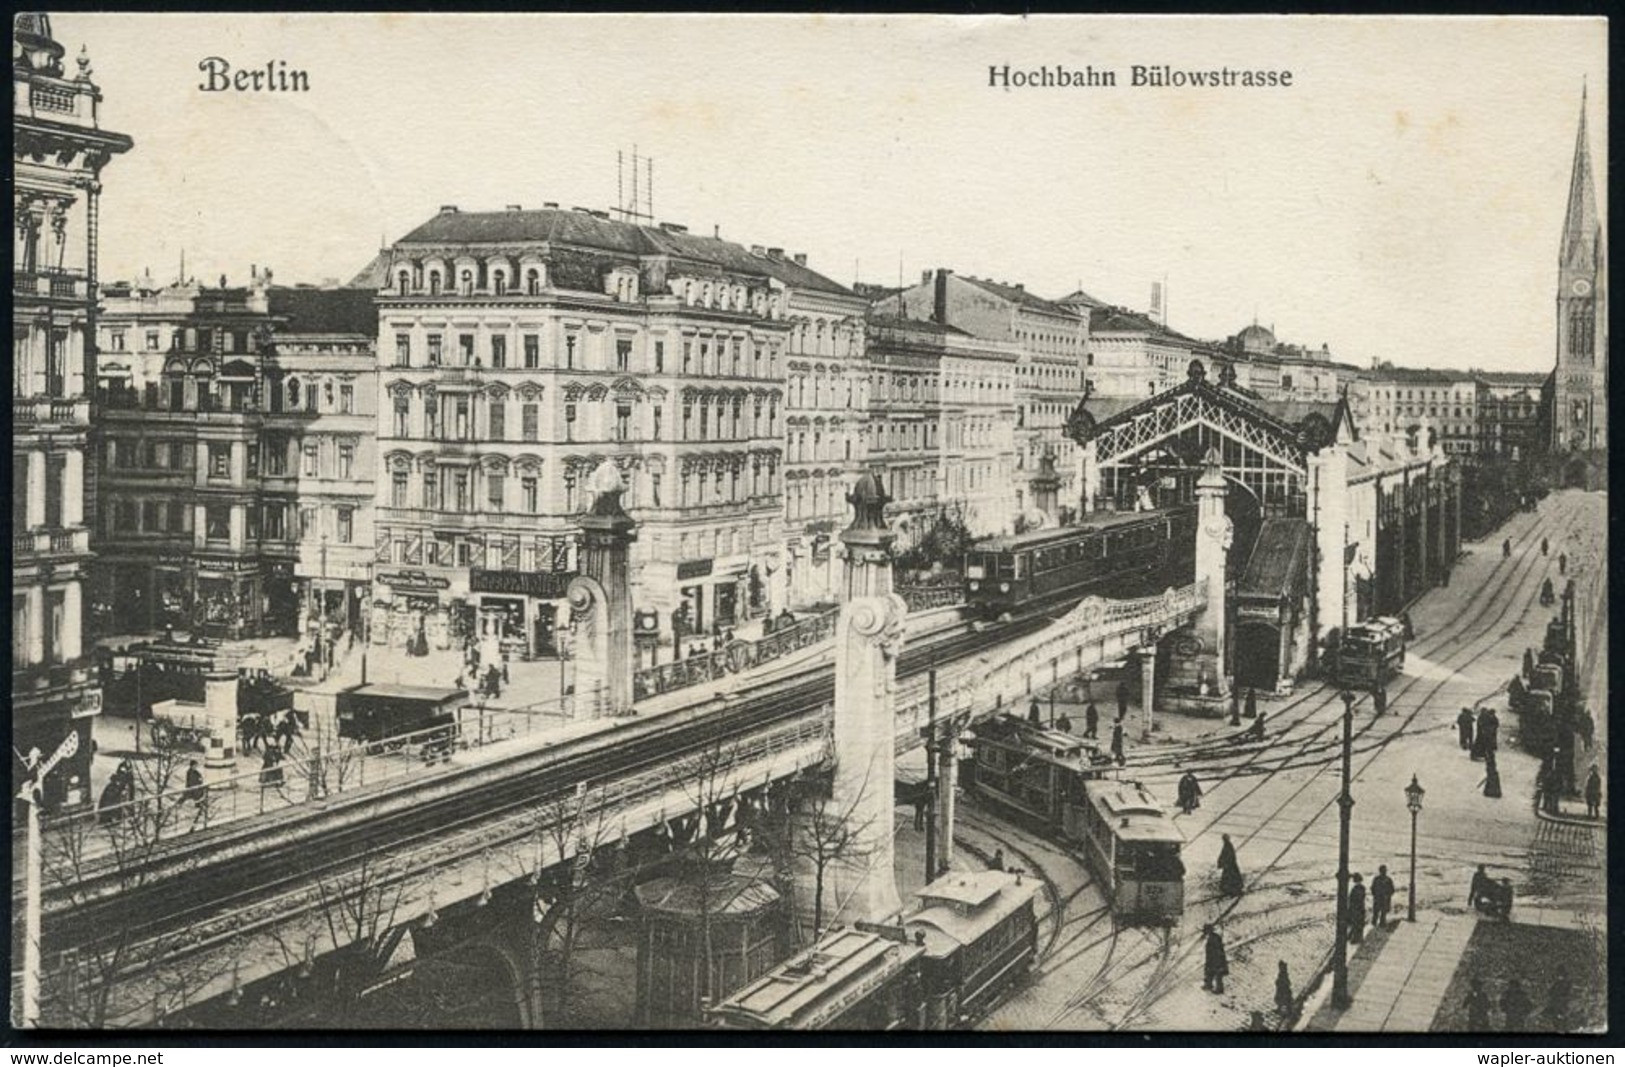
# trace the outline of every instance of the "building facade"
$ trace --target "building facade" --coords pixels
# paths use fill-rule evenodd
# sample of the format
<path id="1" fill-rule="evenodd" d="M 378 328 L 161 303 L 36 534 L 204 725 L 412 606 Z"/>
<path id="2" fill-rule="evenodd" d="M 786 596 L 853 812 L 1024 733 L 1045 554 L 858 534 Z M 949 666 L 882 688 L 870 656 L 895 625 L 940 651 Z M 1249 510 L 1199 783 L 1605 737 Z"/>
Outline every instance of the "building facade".
<path id="1" fill-rule="evenodd" d="M 869 420 L 871 380 L 866 353 L 864 317 L 868 304 L 865 298 L 805 271 L 805 255 L 785 256 L 781 249 L 752 246 L 752 254 L 786 286 L 788 324 L 785 394 L 786 403 L 784 501 L 786 588 L 790 607 L 837 601 L 842 570 L 833 548 L 835 534 L 845 526 L 849 511 L 845 496 L 869 456 L 872 440 Z"/>
<path id="2" fill-rule="evenodd" d="M 172 628 L 228 639 L 300 633 L 304 620 L 324 614 L 314 595 L 325 544 L 330 576 L 366 587 L 365 564 L 371 560 L 370 507 L 374 491 L 372 294 L 366 290 L 275 289 L 256 268 L 247 287 L 204 288 L 188 280 L 158 289 L 137 285 L 109 286 L 102 320 L 97 389 L 104 410 L 100 462 L 104 505 L 95 600 L 99 633 L 143 633 Z M 362 600 L 341 593 L 332 606 L 336 619 L 359 623 Z"/>
<path id="3" fill-rule="evenodd" d="M 1090 321 L 1074 310 L 1027 292 L 1024 285 L 995 282 L 940 269 L 923 274 L 921 283 L 880 301 L 876 306 L 878 313 L 951 325 L 980 341 L 1011 345 L 1019 353 L 1014 382 L 1015 510 L 1025 512 L 1032 501 L 1031 480 L 1039 475 L 1041 457 L 1050 453 L 1062 482 L 1058 495 L 1062 501 L 1076 497 L 1076 446 L 1064 433 L 1065 422 L 1084 396 L 1085 369 L 1090 355 Z"/>
<path id="4" fill-rule="evenodd" d="M 1422 448 L 1436 442 L 1446 455 L 1468 457 L 1478 452 L 1481 435 L 1479 421 L 1479 385 L 1471 372 L 1399 367 L 1384 363 L 1359 374 L 1349 392 L 1350 405 L 1362 432 L 1417 437 Z"/>
<path id="5" fill-rule="evenodd" d="M 1539 434 L 1541 386 L 1546 375 L 1526 372 L 1475 372 L 1474 376 L 1477 420 L 1478 454 L 1520 460 L 1540 450 L 1544 443 Z"/>
<path id="6" fill-rule="evenodd" d="M 71 732 L 78 736 L 77 752 L 46 779 L 44 800 L 48 806 L 89 802 L 90 721 L 101 709 L 101 696 L 85 638 L 85 585 L 92 558 L 96 500 L 91 452 L 97 304 L 98 205 L 102 170 L 112 157 L 133 147 L 130 137 L 99 128 L 100 91 L 91 79 L 89 57 L 81 50 L 73 76 L 63 70 L 64 46 L 55 40 L 46 14 L 14 15 L 13 507 L 12 742 L 14 753 L 28 754 L 33 747 L 48 758 Z M 14 754 L 13 777 L 24 773 Z"/>
<path id="7" fill-rule="evenodd" d="M 793 331 L 800 332 L 808 414 L 834 411 L 863 343 L 846 316 L 848 291 L 797 262 L 667 224 L 648 226 L 611 219 L 607 211 L 544 209 L 465 214 L 450 206 L 394 244 L 379 301 L 380 451 L 385 470 L 377 505 L 378 595 L 411 634 L 447 648 L 464 631 L 494 632 L 527 654 L 555 654 L 565 586 L 574 571 L 577 518 L 590 504 L 584 480 L 604 459 L 613 459 L 629 486 L 623 503 L 640 525 L 632 559 L 633 596 L 641 631 L 668 646 L 675 636 L 722 631 L 786 605 L 785 496 L 786 384 Z M 825 483 L 817 514 L 829 515 L 831 478 L 863 444 L 843 421 L 836 458 L 827 439 L 818 442 Z"/>

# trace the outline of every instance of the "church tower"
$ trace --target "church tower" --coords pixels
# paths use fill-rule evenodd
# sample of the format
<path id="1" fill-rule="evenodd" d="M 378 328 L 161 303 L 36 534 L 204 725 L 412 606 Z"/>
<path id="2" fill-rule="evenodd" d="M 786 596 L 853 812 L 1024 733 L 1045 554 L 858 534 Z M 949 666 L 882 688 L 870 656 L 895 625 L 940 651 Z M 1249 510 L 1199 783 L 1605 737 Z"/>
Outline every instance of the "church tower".
<path id="1" fill-rule="evenodd" d="M 1565 222 L 1561 241 L 1556 312 L 1557 337 L 1551 418 L 1551 448 L 1557 452 L 1592 452 L 1607 449 L 1607 347 L 1606 264 L 1603 231 L 1599 217 L 1588 140 L 1584 89 Z"/>

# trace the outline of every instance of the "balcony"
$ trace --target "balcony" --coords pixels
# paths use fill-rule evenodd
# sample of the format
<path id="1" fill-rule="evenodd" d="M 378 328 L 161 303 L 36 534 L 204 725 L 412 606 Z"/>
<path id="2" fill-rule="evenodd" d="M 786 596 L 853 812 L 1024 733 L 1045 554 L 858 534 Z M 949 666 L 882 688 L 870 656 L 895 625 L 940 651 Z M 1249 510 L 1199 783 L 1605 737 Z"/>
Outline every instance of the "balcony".
<path id="1" fill-rule="evenodd" d="M 19 271 L 14 274 L 14 297 L 36 297 L 61 300 L 88 301 L 90 297 L 88 278 L 83 273 L 72 271 Z"/>
<path id="2" fill-rule="evenodd" d="M 13 560 L 19 561 L 52 557 L 89 556 L 89 529 L 79 528 L 64 530 L 42 530 L 14 534 Z"/>
<path id="3" fill-rule="evenodd" d="M 89 402 L 87 398 L 47 398 L 14 399 L 14 426 L 40 427 L 53 425 L 70 426 L 87 426 L 89 422 Z"/>

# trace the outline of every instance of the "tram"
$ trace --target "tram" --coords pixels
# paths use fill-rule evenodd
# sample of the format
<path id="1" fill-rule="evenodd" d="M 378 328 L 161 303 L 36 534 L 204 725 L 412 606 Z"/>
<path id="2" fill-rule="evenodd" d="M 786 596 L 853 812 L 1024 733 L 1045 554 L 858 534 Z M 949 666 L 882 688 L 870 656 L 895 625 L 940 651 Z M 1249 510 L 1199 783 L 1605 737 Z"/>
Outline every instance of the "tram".
<path id="1" fill-rule="evenodd" d="M 997 807 L 1037 823 L 1054 837 L 1079 846 L 1121 920 L 1174 922 L 1183 912 L 1183 836 L 1160 804 L 1141 784 L 1104 778 L 1111 761 L 1092 742 L 1033 725 L 1011 714 L 987 719 L 973 727 L 971 789 Z"/>
<path id="2" fill-rule="evenodd" d="M 1149 578 L 1163 571 L 1172 560 L 1187 556 L 1178 549 L 1194 536 L 1195 509 L 1190 504 L 1150 511 L 1095 514 L 1086 524 L 985 540 L 965 554 L 965 603 L 975 619 L 996 620 L 1032 600 L 1083 593 L 1106 584 Z"/>
<path id="3" fill-rule="evenodd" d="M 1185 867 L 1180 855 L 1184 838 L 1162 806 L 1139 782 L 1090 782 L 1086 788 L 1087 803 L 1081 808 L 1084 856 L 1109 894 L 1115 913 L 1119 918 L 1173 924 L 1183 912 Z"/>
<path id="4" fill-rule="evenodd" d="M 448 750 L 455 744 L 459 730 L 459 711 L 468 700 L 465 690 L 396 685 L 369 684 L 354 687 L 337 694 L 336 707 L 340 737 L 387 747 L 410 741 L 421 746 L 425 757 Z"/>
<path id="5" fill-rule="evenodd" d="M 1339 643 L 1337 662 L 1337 681 L 1344 686 L 1367 689 L 1378 686 L 1404 669 L 1406 650 L 1405 627 L 1398 618 L 1379 617 L 1348 626 Z"/>
<path id="6" fill-rule="evenodd" d="M 835 926 L 810 947 L 705 1011 L 709 1024 L 728 1029 L 765 1030 L 948 1030 L 966 1027 L 984 1015 L 1011 986 L 1025 976 L 1037 958 L 1036 878 L 1020 872 L 974 871 L 946 875 L 918 891 L 918 907 L 894 926 L 859 922 L 850 929 Z"/>
<path id="7" fill-rule="evenodd" d="M 1040 884 L 1036 876 L 992 870 L 947 874 L 918 891 L 921 909 L 903 918 L 904 933 L 925 951 L 921 962 L 925 1029 L 944 1030 L 966 1027 L 985 1014 L 1014 983 L 1024 978 L 1037 958 L 1037 924 L 1035 900 Z"/>

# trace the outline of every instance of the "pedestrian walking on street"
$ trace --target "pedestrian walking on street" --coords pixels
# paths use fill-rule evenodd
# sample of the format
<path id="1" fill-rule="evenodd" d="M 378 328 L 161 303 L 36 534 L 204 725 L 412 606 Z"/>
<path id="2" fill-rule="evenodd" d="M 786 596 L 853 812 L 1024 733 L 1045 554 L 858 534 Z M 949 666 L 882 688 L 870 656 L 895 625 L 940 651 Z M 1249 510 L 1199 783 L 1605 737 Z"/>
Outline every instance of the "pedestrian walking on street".
<path id="1" fill-rule="evenodd" d="M 1032 698 L 1029 706 L 1028 717 L 1029 723 L 1035 726 L 1042 726 L 1042 711 L 1040 703 L 1036 696 Z"/>
<path id="2" fill-rule="evenodd" d="M 1471 984 L 1466 1004 L 1469 1030 L 1479 1032 L 1488 1031 L 1490 1024 L 1490 1002 L 1488 994 L 1483 988 L 1482 980 L 1476 977 L 1471 979 Z"/>
<path id="3" fill-rule="evenodd" d="M 1510 558 L 1511 554 L 1511 547 L 1510 538 L 1504 540 L 1503 545 L 1503 558 Z"/>
<path id="4" fill-rule="evenodd" d="M 1600 819 L 1600 804 L 1602 796 L 1602 781 L 1597 764 L 1593 763 L 1590 767 L 1584 789 L 1584 793 L 1588 819 Z"/>
<path id="5" fill-rule="evenodd" d="M 1543 557 L 1549 555 L 1549 543 L 1547 538 L 1543 537 L 1541 541 L 1541 553 Z"/>
<path id="6" fill-rule="evenodd" d="M 1543 1017 L 1546 1027 L 1553 1031 L 1560 1032 L 1567 1031 L 1569 1024 L 1569 1011 L 1573 993 L 1572 986 L 1566 968 L 1559 967 L 1551 985 L 1548 989 Z"/>
<path id="7" fill-rule="evenodd" d="M 1414 628 L 1410 617 L 1407 611 L 1402 610 L 1399 614 L 1399 620 L 1402 625 L 1404 637 L 1407 641 L 1414 640 Z"/>
<path id="8" fill-rule="evenodd" d="M 1568 559 L 1566 553 L 1560 553 L 1558 559 L 1560 576 L 1566 574 L 1566 570 Z"/>
<path id="9" fill-rule="evenodd" d="M 1244 713 L 1247 718 L 1255 718 L 1258 714 L 1256 689 L 1249 687 L 1246 694 L 1245 707 Z"/>
<path id="10" fill-rule="evenodd" d="M 1117 718 L 1121 720 L 1126 717 L 1128 705 L 1128 691 L 1126 682 L 1120 681 L 1116 689 L 1116 698 L 1118 711 Z"/>
<path id="11" fill-rule="evenodd" d="M 1248 736 L 1251 741 L 1258 742 L 1262 742 L 1265 738 L 1265 723 L 1266 717 L 1264 713 L 1258 712 L 1255 716 L 1251 725 L 1248 731 Z"/>
<path id="12" fill-rule="evenodd" d="M 1387 923 L 1395 887 L 1385 865 L 1379 865 L 1378 874 L 1373 878 L 1371 886 L 1372 912 L 1372 925 L 1374 929 Z"/>
<path id="13" fill-rule="evenodd" d="M 1084 737 L 1091 739 L 1097 738 L 1098 722 L 1098 709 L 1092 700 L 1085 705 L 1085 730 Z"/>
<path id="14" fill-rule="evenodd" d="M 1198 779 L 1193 772 L 1188 771 L 1180 778 L 1177 789 L 1179 805 L 1183 812 L 1188 815 L 1196 808 L 1200 806 L 1200 799 L 1202 792 Z"/>
<path id="15" fill-rule="evenodd" d="M 1203 929 L 1205 941 L 1204 948 L 1204 989 L 1219 994 L 1224 993 L 1224 979 L 1228 973 L 1228 964 L 1226 951 L 1222 936 L 1213 924 L 1206 924 Z"/>
<path id="16" fill-rule="evenodd" d="M 1359 944 L 1363 942 L 1366 914 L 1366 901 L 1367 891 L 1360 874 L 1356 873 L 1352 875 L 1352 884 L 1349 889 L 1347 914 L 1348 930 L 1348 943 Z"/>
<path id="17" fill-rule="evenodd" d="M 1503 795 L 1498 770 L 1495 751 L 1489 750 L 1485 756 L 1485 769 L 1486 775 L 1484 785 L 1483 795 L 1490 798 L 1499 798 Z"/>
<path id="18" fill-rule="evenodd" d="M 1275 1005 L 1280 1017 L 1283 1022 L 1290 1024 L 1296 1014 L 1294 993 L 1286 961 L 1282 960 L 1278 962 L 1278 970 L 1275 985 Z"/>
<path id="19" fill-rule="evenodd" d="M 185 777 L 185 788 L 183 794 L 185 800 L 201 805 L 205 797 L 204 778 L 196 760 L 190 760 Z"/>
<path id="20" fill-rule="evenodd" d="M 278 724 L 277 731 L 280 736 L 282 752 L 285 755 L 291 752 L 294 740 L 299 731 L 298 725 L 293 709 L 288 709 L 284 714 L 282 721 Z"/>
<path id="21" fill-rule="evenodd" d="M 1121 721 L 1113 723 L 1113 730 L 1111 742 L 1111 755 L 1120 766 L 1127 762 L 1124 750 L 1124 730 Z"/>
<path id="22" fill-rule="evenodd" d="M 1457 718 L 1459 741 L 1461 749 L 1470 751 L 1473 745 L 1474 723 L 1474 716 L 1470 707 L 1464 706 Z"/>
<path id="23" fill-rule="evenodd" d="M 1499 725 L 1498 716 L 1492 706 L 1485 706 L 1480 712 L 1477 728 L 1478 740 L 1486 755 L 1494 753 L 1498 750 L 1498 731 Z"/>
<path id="24" fill-rule="evenodd" d="M 1509 982 L 1500 1000 L 1500 1006 L 1504 1019 L 1504 1030 L 1511 1032 L 1523 1032 L 1527 1027 L 1527 1018 L 1534 1006 L 1518 979 L 1514 976 Z"/>
<path id="25" fill-rule="evenodd" d="M 1223 834 L 1221 851 L 1216 865 L 1220 873 L 1220 892 L 1227 896 L 1240 896 L 1244 889 L 1244 880 L 1240 870 L 1236 850 L 1228 834 Z"/>
<path id="26" fill-rule="evenodd" d="M 1373 691 L 1373 703 L 1376 716 L 1384 715 L 1387 709 L 1388 699 L 1385 685 L 1379 683 Z"/>

